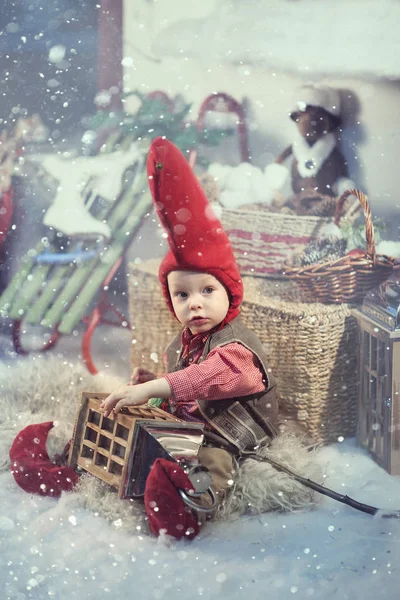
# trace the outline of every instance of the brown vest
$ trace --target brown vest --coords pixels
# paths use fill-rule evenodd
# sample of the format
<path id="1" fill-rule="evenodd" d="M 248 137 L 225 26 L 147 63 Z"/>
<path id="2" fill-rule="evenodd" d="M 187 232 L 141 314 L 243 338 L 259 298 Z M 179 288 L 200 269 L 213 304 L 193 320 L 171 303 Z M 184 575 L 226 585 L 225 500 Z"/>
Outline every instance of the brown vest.
<path id="1" fill-rule="evenodd" d="M 236 453 L 245 454 L 253 453 L 257 447 L 268 444 L 277 432 L 276 426 L 278 411 L 275 380 L 269 372 L 266 354 L 261 342 L 256 335 L 245 326 L 239 318 L 235 318 L 222 329 L 211 335 L 207 341 L 199 362 L 203 361 L 211 350 L 237 341 L 253 352 L 258 359 L 264 373 L 265 385 L 265 390 L 249 396 L 220 400 L 197 400 L 199 410 L 204 419 L 211 425 L 212 431 L 206 435 L 206 440 L 211 443 L 228 447 Z M 181 334 L 178 334 L 166 350 L 167 366 L 168 373 L 184 368 L 180 362 L 181 350 Z"/>

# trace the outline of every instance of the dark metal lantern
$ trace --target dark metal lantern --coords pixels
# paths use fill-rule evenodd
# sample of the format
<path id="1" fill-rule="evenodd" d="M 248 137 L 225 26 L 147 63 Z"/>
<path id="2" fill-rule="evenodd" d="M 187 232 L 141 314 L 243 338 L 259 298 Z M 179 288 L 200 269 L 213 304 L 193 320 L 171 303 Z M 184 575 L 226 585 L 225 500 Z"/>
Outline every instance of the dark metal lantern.
<path id="1" fill-rule="evenodd" d="M 400 475 L 400 284 L 395 275 L 367 294 L 360 309 L 353 311 L 359 326 L 359 389 L 357 442 L 368 450 L 376 462 L 393 475 Z"/>

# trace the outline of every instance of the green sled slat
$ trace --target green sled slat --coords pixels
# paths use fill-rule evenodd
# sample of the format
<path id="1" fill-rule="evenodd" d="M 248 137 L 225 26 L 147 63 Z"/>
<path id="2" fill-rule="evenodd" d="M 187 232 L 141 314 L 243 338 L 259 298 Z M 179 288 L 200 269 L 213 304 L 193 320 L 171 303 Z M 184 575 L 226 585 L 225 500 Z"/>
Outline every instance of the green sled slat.
<path id="1" fill-rule="evenodd" d="M 32 269 L 14 302 L 10 311 L 10 317 L 17 320 L 22 318 L 43 289 L 52 266 L 50 265 L 44 265 L 36 264 Z"/>
<path id="2" fill-rule="evenodd" d="M 127 246 L 139 225 L 141 220 L 148 210 L 151 205 L 151 195 L 145 192 L 131 211 L 124 211 L 124 214 L 128 216 L 118 230 L 103 257 L 89 261 L 74 273 L 57 299 L 42 320 L 42 325 L 53 328 L 58 324 L 60 333 L 63 333 L 61 322 L 64 318 L 70 304 L 78 299 L 83 290 L 83 286 L 91 290 L 89 294 L 92 299 L 105 277 L 123 251 Z M 78 315 L 75 320 L 77 324 L 82 317 L 88 304 L 84 304 L 83 311 L 79 311 Z M 98 269 L 103 276 L 102 280 L 97 274 Z M 120 237 L 120 243 L 117 242 Z"/>
<path id="3" fill-rule="evenodd" d="M 42 241 L 27 254 L 22 265 L 0 298 L 0 312 L 14 319 L 23 319 L 30 325 L 40 324 L 53 329 L 62 320 L 64 333 L 71 332 L 82 317 L 88 305 L 117 260 L 128 246 L 142 219 L 152 204 L 147 185 L 146 169 L 144 163 L 140 171 L 112 205 L 108 205 L 96 216 L 100 220 L 106 219 L 111 231 L 111 239 L 102 254 L 84 263 L 71 265 L 35 264 L 35 257 L 47 248 Z M 104 147 L 111 150 L 121 135 L 118 131 L 107 140 Z M 129 146 L 131 141 L 128 137 L 122 141 Z M 88 243 L 87 250 L 94 249 Z M 82 301 L 79 297 L 83 292 Z"/>
<path id="4" fill-rule="evenodd" d="M 19 270 L 15 274 L 0 298 L 0 311 L 4 314 L 10 316 L 10 312 L 12 311 L 14 301 L 18 294 L 21 290 L 35 263 L 35 258 L 44 248 L 44 243 L 40 242 L 37 246 L 24 257 L 23 263 Z"/>
<path id="5" fill-rule="evenodd" d="M 82 264 L 67 264 L 63 265 L 54 265 L 51 273 L 51 277 L 47 280 L 45 289 L 37 299 L 30 307 L 26 314 L 25 319 L 26 323 L 33 325 L 39 324 L 43 325 L 50 326 L 50 322 L 53 323 L 53 319 L 48 323 L 45 316 L 50 310 L 57 297 L 62 293 L 67 281 L 73 276 L 74 272 L 82 268 Z M 106 218 L 107 212 L 111 212 L 112 209 L 105 207 L 98 216 L 99 220 Z M 86 250 L 89 251 L 96 248 L 96 242 L 88 243 Z M 110 218 L 110 228 L 112 228 L 113 222 L 119 217 L 112 214 Z M 122 196 L 121 199 L 116 201 L 117 207 L 120 203 L 124 204 Z M 92 265 L 95 259 L 91 260 Z M 126 194 L 126 190 L 122 195 Z"/>
<path id="6" fill-rule="evenodd" d="M 75 265 L 60 265 L 52 269 L 51 277 L 47 281 L 46 286 L 42 293 L 35 303 L 31 305 L 25 316 L 25 323 L 32 325 L 36 325 L 40 324 L 44 316 L 52 304 L 59 293 L 61 293 L 67 279 L 71 277 L 74 271 L 78 267 Z"/>
<path id="7" fill-rule="evenodd" d="M 53 304 L 43 318 L 41 322 L 42 325 L 48 327 L 53 328 L 58 324 L 67 308 L 70 304 L 78 295 L 85 282 L 87 282 L 86 285 L 90 285 L 90 276 L 93 271 L 98 260 L 98 257 L 80 266 L 80 268 L 74 272 Z"/>
<path id="8" fill-rule="evenodd" d="M 84 285 L 90 288 L 96 284 L 92 284 L 92 276 L 96 268 L 101 262 L 100 256 L 80 266 L 71 277 L 55 301 L 53 305 L 45 315 L 42 320 L 41 324 L 48 327 L 54 327 L 60 322 L 69 306 L 79 295 Z M 128 206 L 124 206 L 125 204 L 124 199 L 128 202 L 129 199 L 128 196 L 122 199 L 118 205 L 119 211 L 115 211 L 110 218 L 109 222 L 110 228 L 115 227 L 115 223 L 118 219 L 118 212 L 122 212 L 126 216 Z M 109 242 L 111 245 L 104 255 L 106 257 L 114 243 L 114 239 Z M 93 289 L 93 296 L 97 290 L 97 288 Z M 116 233 L 112 232 L 113 238 L 114 238 Z"/>
<path id="9" fill-rule="evenodd" d="M 58 329 L 60 333 L 71 333 L 77 325 L 110 271 L 119 257 L 123 254 L 139 227 L 142 219 L 151 205 L 151 197 L 149 193 L 146 193 L 135 208 L 135 212 L 130 214 L 116 235 L 112 245 L 107 252 L 102 261 L 91 274 L 90 281 L 81 291 L 73 303 L 63 316 Z M 129 236 L 125 235 L 129 231 Z"/>

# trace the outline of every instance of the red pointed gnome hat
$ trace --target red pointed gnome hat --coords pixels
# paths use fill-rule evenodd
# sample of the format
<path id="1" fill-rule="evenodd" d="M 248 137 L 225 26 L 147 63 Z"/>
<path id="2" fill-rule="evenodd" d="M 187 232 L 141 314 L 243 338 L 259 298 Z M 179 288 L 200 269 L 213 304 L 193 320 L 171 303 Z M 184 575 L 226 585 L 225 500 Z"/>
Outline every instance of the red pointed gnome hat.
<path id="1" fill-rule="evenodd" d="M 51 461 L 47 452 L 46 445 L 48 434 L 53 426 L 53 421 L 29 425 L 17 435 L 10 449 L 9 454 L 11 462 L 11 471 L 17 484 L 26 492 L 46 496 L 59 497 L 63 491 L 71 491 L 78 481 L 78 475 L 72 468 L 65 465 L 59 466 Z"/>
<path id="2" fill-rule="evenodd" d="M 227 322 L 238 315 L 243 296 L 243 285 L 230 242 L 223 228 L 190 166 L 180 150 L 168 140 L 158 137 L 151 144 L 147 160 L 147 169 L 149 184 L 155 207 L 161 223 L 167 233 L 170 249 L 159 267 L 159 278 L 169 309 L 174 314 L 168 289 L 167 276 L 172 271 L 178 270 L 197 271 L 209 273 L 221 282 L 227 290 L 230 298 L 230 306 L 223 323 Z"/>

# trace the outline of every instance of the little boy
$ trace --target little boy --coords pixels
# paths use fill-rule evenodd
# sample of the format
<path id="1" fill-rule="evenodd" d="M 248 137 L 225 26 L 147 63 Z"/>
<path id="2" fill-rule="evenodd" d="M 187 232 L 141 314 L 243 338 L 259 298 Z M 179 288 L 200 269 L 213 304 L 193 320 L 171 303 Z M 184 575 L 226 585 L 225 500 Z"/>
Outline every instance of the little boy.
<path id="1" fill-rule="evenodd" d="M 181 152 L 168 140 L 156 138 L 151 145 L 147 163 L 149 183 L 157 213 L 168 235 L 170 250 L 160 265 L 159 278 L 168 307 L 183 326 L 183 332 L 172 341 L 166 352 L 167 372 L 161 379 L 145 369 L 134 369 L 132 383 L 113 392 L 101 403 L 105 416 L 117 412 L 124 406 L 145 404 L 153 397 L 165 399 L 162 407 L 183 420 L 203 422 L 205 426 L 205 443 L 198 455 L 200 463 L 209 469 L 212 479 L 212 489 L 220 503 L 232 483 L 233 457 L 252 453 L 259 447 L 266 444 L 276 435 L 277 405 L 274 380 L 269 372 L 266 355 L 260 340 L 237 318 L 243 297 L 243 284 L 229 241 L 196 178 Z M 184 505 L 177 488 L 192 488 L 190 481 L 178 465 L 159 459 L 154 464 L 146 483 L 145 504 L 150 526 L 155 535 L 164 530 L 171 536 L 192 538 L 198 533 L 201 520 Z M 208 503 L 204 495 L 202 504 Z"/>

